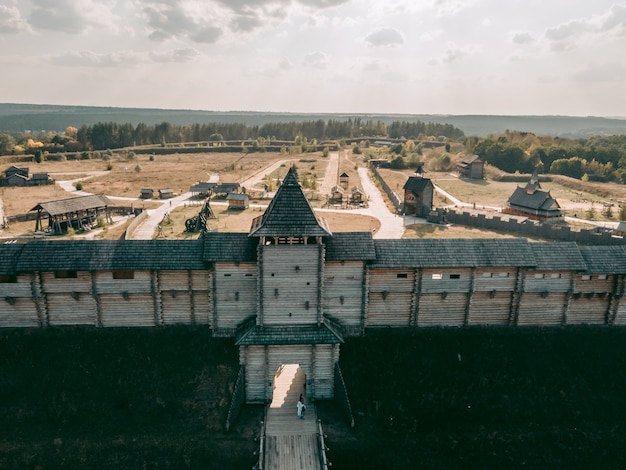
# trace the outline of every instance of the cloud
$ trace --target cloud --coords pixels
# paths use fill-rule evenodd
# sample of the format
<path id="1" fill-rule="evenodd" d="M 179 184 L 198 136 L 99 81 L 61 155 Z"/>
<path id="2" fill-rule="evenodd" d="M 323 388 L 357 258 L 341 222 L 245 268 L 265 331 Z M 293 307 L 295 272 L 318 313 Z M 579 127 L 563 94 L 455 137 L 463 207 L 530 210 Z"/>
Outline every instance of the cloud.
<path id="1" fill-rule="evenodd" d="M 615 29 L 619 29 L 622 34 L 626 31 L 626 5 L 613 5 L 611 9 L 605 16 L 602 20 L 600 28 L 603 31 L 607 31 Z"/>
<path id="2" fill-rule="evenodd" d="M 560 25 L 556 27 L 547 29 L 545 34 L 548 39 L 555 41 L 559 41 L 579 36 L 586 32 L 590 31 L 590 24 L 586 21 L 575 20 L 568 23 Z"/>
<path id="3" fill-rule="evenodd" d="M 238 15 L 232 20 L 230 24 L 233 30 L 240 32 L 251 32 L 259 28 L 263 25 L 263 21 L 261 19 L 256 13 L 251 12 Z"/>
<path id="4" fill-rule="evenodd" d="M 155 0 L 144 1 L 141 11 L 149 27 L 154 30 L 147 37 L 156 42 L 162 42 L 174 38 L 186 38 L 197 43 L 215 43 L 223 34 L 222 28 L 218 26 L 220 22 L 215 18 L 211 18 L 211 11 L 204 10 L 196 11 L 185 3 L 176 3 L 168 4 Z"/>
<path id="5" fill-rule="evenodd" d="M 153 61 L 163 63 L 168 63 L 172 62 L 179 63 L 189 62 L 198 56 L 199 52 L 193 48 L 181 48 L 162 52 L 151 52 L 150 57 Z"/>
<path id="6" fill-rule="evenodd" d="M 402 46 L 405 42 L 404 36 L 397 30 L 395 28 L 387 27 L 388 28 L 377 29 L 366 36 L 365 40 L 368 45 L 374 47 L 391 47 Z"/>
<path id="7" fill-rule="evenodd" d="M 311 7 L 318 9 L 330 8 L 344 4 L 349 2 L 349 0 L 298 0 L 298 3 Z"/>
<path id="8" fill-rule="evenodd" d="M 205 26 L 207 27 L 197 29 L 188 36 L 195 42 L 200 43 L 214 43 L 221 37 L 223 32 L 220 28 L 213 26 Z"/>
<path id="9" fill-rule="evenodd" d="M 121 65 L 130 66 L 137 64 L 141 59 L 137 53 L 130 51 L 117 52 L 105 54 L 100 54 L 90 51 L 68 51 L 67 53 L 49 57 L 48 61 L 56 65 L 69 66 L 109 67 L 116 67 Z"/>
<path id="10" fill-rule="evenodd" d="M 520 33 L 515 33 L 512 39 L 512 42 L 519 45 L 525 45 L 530 44 L 535 42 L 535 39 L 530 33 L 526 32 L 522 32 Z"/>
<path id="11" fill-rule="evenodd" d="M 194 42 L 205 43 L 215 43 L 229 31 L 236 33 L 249 33 L 272 27 L 287 17 L 292 0 L 214 0 L 206 2 L 194 0 L 137 0 L 140 6 L 140 10 L 149 28 L 153 30 L 149 35 L 150 39 L 157 41 L 176 38 L 187 38 Z"/>
<path id="12" fill-rule="evenodd" d="M 465 56 L 467 52 L 460 48 L 454 43 L 450 43 L 452 42 L 446 44 L 441 60 L 446 63 L 451 63 L 461 59 L 461 58 Z"/>
<path id="13" fill-rule="evenodd" d="M 322 52 L 317 51 L 317 52 L 310 53 L 305 55 L 302 61 L 304 66 L 319 69 L 323 69 L 327 68 L 328 64 L 328 56 Z"/>
<path id="14" fill-rule="evenodd" d="M 31 31 L 27 22 L 21 16 L 19 10 L 15 7 L 9 7 L 4 5 L 0 5 L 0 34 L 13 34 Z"/>
<path id="15" fill-rule="evenodd" d="M 48 30 L 59 31 L 72 34 L 80 34 L 96 26 L 101 26 L 117 24 L 113 19 L 111 11 L 107 6 L 91 0 L 71 1 L 73 0 L 32 0 L 33 8 L 30 14 L 29 19 L 30 24 L 35 28 Z"/>
<path id="16" fill-rule="evenodd" d="M 433 5 L 437 11 L 438 16 L 446 16 L 453 15 L 466 8 L 473 4 L 475 0 L 434 0 Z"/>
<path id="17" fill-rule="evenodd" d="M 578 19 L 549 28 L 545 32 L 545 37 L 552 42 L 551 48 L 556 51 L 561 51 L 573 49 L 578 41 L 588 41 L 590 36 L 596 38 L 605 33 L 616 32 L 621 35 L 626 34 L 626 6 L 622 4 L 617 4 L 612 6 L 610 10 L 602 15 L 596 15 L 586 18 Z"/>

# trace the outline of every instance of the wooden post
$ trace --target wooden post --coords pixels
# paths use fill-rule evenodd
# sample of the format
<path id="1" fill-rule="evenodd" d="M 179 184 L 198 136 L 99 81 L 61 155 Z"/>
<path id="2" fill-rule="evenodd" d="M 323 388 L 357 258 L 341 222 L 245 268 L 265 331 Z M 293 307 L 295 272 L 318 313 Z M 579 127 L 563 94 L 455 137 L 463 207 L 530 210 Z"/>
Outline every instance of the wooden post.
<path id="1" fill-rule="evenodd" d="M 192 325 L 196 325 L 196 312 L 194 296 L 193 283 L 193 274 L 192 270 L 187 270 L 188 278 L 188 288 L 190 300 L 190 321 Z"/>
<path id="2" fill-rule="evenodd" d="M 90 271 L 91 279 L 91 295 L 95 302 L 96 310 L 96 324 L 95 326 L 99 327 L 103 327 L 102 318 L 102 307 L 100 298 L 97 291 L 97 284 L 96 271 Z"/>
<path id="3" fill-rule="evenodd" d="M 466 303 L 464 315 L 464 326 L 468 326 L 470 321 L 471 311 L 471 306 L 473 295 L 475 289 L 476 277 L 476 267 L 472 267 L 470 273 L 470 288 L 467 294 L 467 298 Z"/>
<path id="4" fill-rule="evenodd" d="M 515 285 L 511 302 L 509 318 L 509 325 L 517 326 L 519 318 L 519 308 L 524 290 L 524 280 L 525 282 L 526 269 L 520 268 L 516 268 L 516 276 Z"/>

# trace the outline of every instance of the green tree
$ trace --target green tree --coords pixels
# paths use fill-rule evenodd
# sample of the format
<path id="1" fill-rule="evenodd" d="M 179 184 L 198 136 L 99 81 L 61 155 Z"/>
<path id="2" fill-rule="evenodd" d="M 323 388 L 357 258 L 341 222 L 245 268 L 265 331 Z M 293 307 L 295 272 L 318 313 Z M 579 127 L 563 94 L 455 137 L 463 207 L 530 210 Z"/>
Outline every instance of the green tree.
<path id="1" fill-rule="evenodd" d="M 15 145 L 15 141 L 13 137 L 9 134 L 4 133 L 0 133 L 0 155 L 6 155 L 12 153 Z"/>

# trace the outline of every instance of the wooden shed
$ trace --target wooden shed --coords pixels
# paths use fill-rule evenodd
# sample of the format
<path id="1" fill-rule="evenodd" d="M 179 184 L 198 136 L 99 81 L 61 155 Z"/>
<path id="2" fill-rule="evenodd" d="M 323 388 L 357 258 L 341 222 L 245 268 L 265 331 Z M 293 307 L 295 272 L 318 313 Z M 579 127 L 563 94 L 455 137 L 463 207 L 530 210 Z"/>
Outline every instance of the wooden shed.
<path id="1" fill-rule="evenodd" d="M 228 209 L 247 209 L 249 206 L 249 198 L 247 194 L 233 193 L 229 193 L 226 198 L 228 205 Z"/>
<path id="2" fill-rule="evenodd" d="M 344 196 L 345 192 L 343 188 L 340 186 L 335 186 L 331 188 L 331 192 L 329 196 L 329 203 L 334 204 L 341 204 L 343 201 Z"/>
<path id="3" fill-rule="evenodd" d="M 343 188 L 344 189 L 348 189 L 349 185 L 349 175 L 345 172 L 343 172 L 339 177 L 339 186 Z"/>
<path id="4" fill-rule="evenodd" d="M 140 198 L 143 199 L 152 199 L 154 194 L 154 193 L 153 189 L 149 188 L 142 188 L 140 191 Z"/>
<path id="5" fill-rule="evenodd" d="M 357 205 L 362 203 L 364 199 L 364 193 L 356 186 L 352 188 L 350 198 L 350 202 L 351 204 L 355 204 Z"/>
<path id="6" fill-rule="evenodd" d="M 105 217 L 107 222 L 112 223 L 110 211 L 111 202 L 104 194 L 99 194 L 53 201 L 38 203 L 31 211 L 37 211 L 37 215 L 35 231 L 45 231 L 43 219 L 48 218 L 48 230 L 55 234 L 62 234 L 66 232 L 69 227 L 79 230 L 87 229 L 96 224 L 97 217 L 101 215 Z"/>
<path id="7" fill-rule="evenodd" d="M 484 175 L 484 161 L 477 155 L 470 155 L 465 157 L 456 165 L 456 169 L 459 174 L 459 176 L 472 179 L 483 179 Z"/>
<path id="8" fill-rule="evenodd" d="M 174 197 L 174 193 L 173 189 L 169 188 L 158 189 L 160 199 L 169 199 Z"/>
<path id="9" fill-rule="evenodd" d="M 50 177 L 48 173 L 33 173 L 32 177 L 30 181 L 32 185 L 37 185 L 35 186 L 53 184 L 54 182 Z"/>

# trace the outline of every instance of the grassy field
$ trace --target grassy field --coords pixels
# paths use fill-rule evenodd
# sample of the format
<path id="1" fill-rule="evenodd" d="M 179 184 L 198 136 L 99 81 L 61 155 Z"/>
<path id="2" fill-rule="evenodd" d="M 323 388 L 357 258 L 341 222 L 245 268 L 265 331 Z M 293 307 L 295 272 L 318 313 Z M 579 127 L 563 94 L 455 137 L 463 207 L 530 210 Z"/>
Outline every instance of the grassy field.
<path id="1" fill-rule="evenodd" d="M 601 328 L 533 329 L 471 328 L 463 329 L 369 330 L 363 338 L 349 338 L 342 347 L 340 363 L 349 391 L 357 427 L 348 429 L 333 402 L 318 402 L 333 468 L 359 469 L 456 468 L 620 468 L 626 459 L 626 388 L 625 330 Z M 179 327 L 144 329 L 101 329 L 97 328 L 0 329 L 0 469 L 115 469 L 122 468 L 175 469 L 252 469 L 262 414 L 261 407 L 247 407 L 233 430 L 225 433 L 224 424 L 238 365 L 238 354 L 232 340 L 213 338 L 207 328 Z"/>
<path id="2" fill-rule="evenodd" d="M 555 177 L 554 181 L 541 183 L 542 189 L 550 192 L 568 216 L 598 220 L 611 220 L 616 221 L 619 213 L 619 206 L 626 203 L 626 185 L 620 185 L 613 183 L 586 183 L 566 177 Z M 461 179 L 448 172 L 427 172 L 424 177 L 429 178 L 442 189 L 465 203 L 475 204 L 477 208 L 488 207 L 501 208 L 505 207 L 508 199 L 513 193 L 517 186 L 524 186 L 525 183 L 496 181 L 490 178 L 479 180 Z M 402 195 L 402 188 L 408 177 L 414 175 L 413 170 L 397 171 L 381 168 L 380 173 L 392 188 Z M 454 204 L 436 193 L 434 203 L 435 208 Z M 602 214 L 605 205 L 612 205 L 613 218 L 608 218 Z M 590 218 L 589 213 L 593 207 L 594 216 Z"/>

